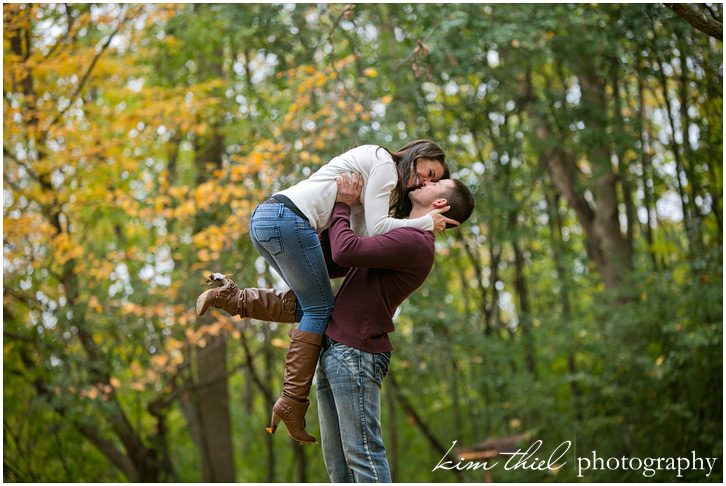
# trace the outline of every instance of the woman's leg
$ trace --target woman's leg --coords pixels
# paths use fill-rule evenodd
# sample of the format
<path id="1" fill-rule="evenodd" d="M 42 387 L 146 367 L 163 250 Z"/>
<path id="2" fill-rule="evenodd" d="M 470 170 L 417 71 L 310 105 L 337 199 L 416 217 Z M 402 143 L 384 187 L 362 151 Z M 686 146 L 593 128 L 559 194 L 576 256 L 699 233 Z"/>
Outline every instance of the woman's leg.
<path id="1" fill-rule="evenodd" d="M 291 340 L 286 359 L 283 391 L 273 408 L 272 423 L 267 432 L 275 433 L 280 420 L 284 420 L 289 436 L 301 442 L 316 442 L 316 438 L 305 431 L 305 414 L 310 403 L 308 397 L 319 354 L 324 333 L 332 311 L 335 297 L 331 287 L 319 239 L 307 221 L 299 217 L 281 204 L 262 204 L 256 209 L 250 224 L 250 236 L 253 243 L 261 254 L 280 274 L 296 294 L 302 313 L 299 327 L 289 332 Z"/>
<path id="2" fill-rule="evenodd" d="M 316 234 L 307 221 L 299 217 L 280 204 L 265 204 L 257 207 L 250 224 L 250 237 L 254 245 L 269 264 L 279 273 L 294 292 L 303 315 L 298 326 L 299 330 L 322 335 L 326 330 L 334 304 L 335 296 L 332 289 L 320 243 Z"/>
<path id="3" fill-rule="evenodd" d="M 287 323 L 299 322 L 303 314 L 297 303 L 295 295 L 291 289 L 285 292 L 274 289 L 247 288 L 241 289 L 230 279 L 220 273 L 212 273 L 208 279 L 208 285 L 218 284 L 217 287 L 204 292 L 197 298 L 196 309 L 198 315 L 203 316 L 210 307 L 220 308 L 232 316 L 238 315 L 243 318 L 251 318 L 264 321 Z"/>

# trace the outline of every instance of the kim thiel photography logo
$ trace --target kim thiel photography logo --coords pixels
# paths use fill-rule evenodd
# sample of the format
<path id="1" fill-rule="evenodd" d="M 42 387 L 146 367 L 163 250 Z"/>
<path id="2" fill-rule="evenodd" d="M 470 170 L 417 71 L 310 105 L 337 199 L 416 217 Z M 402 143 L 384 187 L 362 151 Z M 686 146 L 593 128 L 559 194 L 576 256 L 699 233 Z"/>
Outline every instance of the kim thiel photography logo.
<path id="1" fill-rule="evenodd" d="M 682 478 L 685 471 L 701 470 L 706 478 L 710 477 L 719 458 L 699 458 L 694 450 L 686 457 L 608 457 L 600 457 L 595 449 L 579 457 L 573 448 L 573 455 L 567 456 L 573 444 L 567 440 L 558 446 L 547 456 L 539 451 L 543 444 L 542 440 L 537 440 L 524 452 L 521 448 L 514 452 L 499 452 L 497 458 L 481 462 L 461 460 L 457 463 L 446 459 L 458 441 L 453 441 L 452 446 L 431 472 L 440 470 L 479 470 L 488 471 L 501 466 L 505 471 L 522 470 L 542 471 L 549 470 L 555 472 L 565 467 L 570 459 L 574 459 L 569 467 L 576 468 L 578 478 L 586 477 L 588 471 L 642 471 L 643 476 L 650 478 L 659 473 L 671 475 L 676 478 Z"/>

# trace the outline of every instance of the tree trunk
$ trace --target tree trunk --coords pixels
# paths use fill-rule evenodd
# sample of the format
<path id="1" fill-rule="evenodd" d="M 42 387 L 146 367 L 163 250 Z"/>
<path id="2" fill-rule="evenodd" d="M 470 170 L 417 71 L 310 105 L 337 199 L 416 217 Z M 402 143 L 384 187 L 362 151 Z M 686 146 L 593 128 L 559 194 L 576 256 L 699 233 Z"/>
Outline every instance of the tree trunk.
<path id="1" fill-rule="evenodd" d="M 613 171 L 611 159 L 612 151 L 611 142 L 607 139 L 602 140 L 591 148 L 588 152 L 592 167 L 592 183 L 590 187 L 595 200 L 596 208 L 593 221 L 594 231 L 600 235 L 604 245 L 604 249 L 612 266 L 612 271 L 617 281 L 613 282 L 616 287 L 621 279 L 621 273 L 631 267 L 628 258 L 630 251 L 620 229 L 617 189 L 617 177 Z M 597 106 L 597 110 L 589 110 L 590 119 L 585 122 L 591 129 L 603 134 L 608 132 L 608 120 L 604 114 L 608 113 L 608 105 L 606 97 L 606 86 L 604 81 L 595 75 L 594 66 L 588 72 L 578 76 L 584 100 Z"/>
<path id="2" fill-rule="evenodd" d="M 399 482 L 398 477 L 398 422 L 396 416 L 396 409 L 393 394 L 382 392 L 388 409 L 388 438 L 386 448 L 392 482 L 395 483 Z"/>
<path id="3" fill-rule="evenodd" d="M 202 463 L 202 475 L 205 482 L 235 482 L 234 454 L 231 436 L 231 427 L 229 415 L 229 396 L 228 392 L 226 342 L 223 338 L 215 338 L 203 348 L 197 349 L 197 361 L 194 394 L 196 398 L 189 403 L 196 409 L 187 416 L 196 418 L 199 435 L 197 444 L 200 448 Z M 196 180 L 198 185 L 207 180 L 210 175 L 208 164 L 212 165 L 213 170 L 221 167 L 224 150 L 224 140 L 219 127 L 215 126 L 209 138 L 201 140 L 196 161 L 197 169 Z M 197 233 L 207 226 L 210 216 L 201 211 L 195 220 L 193 232 Z M 208 315 L 196 321 L 199 326 L 210 322 L 212 316 Z"/>
<path id="4" fill-rule="evenodd" d="M 676 168 L 676 174 L 675 179 L 676 185 L 680 199 L 686 233 L 689 240 L 693 243 L 691 240 L 693 236 L 692 229 L 692 219 L 686 193 L 681 180 L 682 170 L 681 154 L 675 138 L 676 130 L 669 94 L 668 84 L 665 73 L 663 70 L 663 62 L 659 57 L 658 62 L 659 66 L 658 73 L 661 84 L 666 112 L 671 132 L 669 143 L 672 151 Z"/>
<path id="5" fill-rule="evenodd" d="M 271 384 L 273 380 L 273 372 L 274 362 L 273 349 L 270 342 L 270 333 L 269 328 L 265 326 L 264 364 L 264 375 L 265 383 Z M 266 434 L 267 458 L 267 482 L 275 482 L 275 467 L 274 436 L 270 434 Z M 275 402 L 272 398 L 272 391 L 269 396 L 265 401 L 266 406 L 265 409 L 267 415 L 273 408 Z"/>
<path id="6" fill-rule="evenodd" d="M 548 214 L 548 221 L 552 242 L 553 258 L 561 286 L 560 291 L 560 299 L 562 307 L 562 322 L 569 322 L 571 319 L 572 310 L 570 301 L 568 280 L 563 261 L 562 254 L 564 250 L 564 243 L 562 239 L 562 221 L 559 212 L 559 197 L 555 194 L 551 196 L 546 188 L 545 190 L 545 200 L 547 204 Z M 567 358 L 568 368 L 571 378 L 569 382 L 575 416 L 579 424 L 583 422 L 583 414 L 581 402 L 582 392 L 574 378 L 577 372 L 577 366 L 575 356 L 571 346 L 567 351 Z"/>
<path id="7" fill-rule="evenodd" d="M 576 216 L 586 235 L 586 248 L 589 256 L 596 264 L 601 274 L 606 288 L 612 291 L 618 291 L 622 278 L 621 273 L 629 267 L 627 244 L 620 230 L 618 217 L 617 178 L 611 168 L 610 151 L 605 142 L 590 148 L 589 152 L 592 168 L 592 175 L 588 184 L 596 206 L 591 207 L 585 196 L 575 155 L 571 150 L 553 147 L 549 140 L 554 136 L 550 124 L 528 103 L 523 107 L 535 124 L 535 135 L 544 148 L 540 154 L 540 161 L 547 169 L 556 189 L 574 211 Z M 606 110 L 604 99 L 604 84 L 588 75 L 579 75 L 583 99 Z M 585 121 L 590 128 L 596 130 L 600 127 L 602 134 L 606 132 L 601 118 L 592 115 L 593 119 Z M 537 100 L 532 87 L 529 83 L 525 95 L 525 100 Z"/>
<path id="8" fill-rule="evenodd" d="M 489 313 L 488 314 L 487 330 L 486 334 L 491 336 L 491 332 L 494 327 L 500 328 L 500 316 L 498 302 L 498 297 L 499 291 L 496 286 L 496 284 L 499 279 L 499 264 L 501 256 L 501 247 L 500 247 L 494 243 L 491 233 L 488 242 L 489 242 L 490 264 L 490 278 L 491 294 L 490 301 L 488 304 Z"/>
<path id="9" fill-rule="evenodd" d="M 477 248 L 472 248 L 468 241 L 465 240 L 460 230 L 457 234 L 459 239 L 462 243 L 471 264 L 474 268 L 475 276 L 480 295 L 480 309 L 483 319 L 480 321 L 484 323 L 483 330 L 486 335 L 490 334 L 489 322 L 490 320 L 490 313 L 487 305 L 488 297 L 487 287 L 484 283 L 482 273 L 482 266 L 475 252 Z"/>
<path id="10" fill-rule="evenodd" d="M 461 437 L 462 429 L 462 419 L 460 411 L 460 407 L 459 378 L 461 375 L 461 371 L 457 363 L 457 361 L 454 355 L 450 355 L 451 367 L 451 373 L 449 376 L 452 401 L 452 405 L 454 416 L 454 433 L 456 437 Z M 451 342 L 449 337 L 445 335 L 445 342 Z"/>
<path id="11" fill-rule="evenodd" d="M 307 483 L 307 460 L 304 446 L 297 442 L 292 441 L 291 444 L 295 452 L 295 456 L 297 461 L 299 478 L 297 481 L 299 483 Z"/>
<path id="12" fill-rule="evenodd" d="M 612 125 L 615 131 L 615 140 L 613 142 L 613 150 L 616 156 L 618 163 L 618 169 L 617 178 L 619 183 L 625 209 L 626 229 L 626 236 L 625 240 L 626 252 L 625 258 L 628 266 L 632 265 L 632 255 L 634 243 L 634 227 L 637 226 L 637 218 L 632 197 L 632 187 L 631 183 L 629 162 L 624 151 L 616 140 L 627 137 L 627 135 L 623 120 L 622 113 L 619 68 L 619 62 L 617 58 L 610 58 L 610 69 L 613 103 L 613 110 Z"/>
<path id="13" fill-rule="evenodd" d="M 512 241 L 512 245 L 515 257 L 515 286 L 519 301 L 519 327 L 521 330 L 524 344 L 525 364 L 527 370 L 534 380 L 537 378 L 534 346 L 531 331 L 531 316 L 526 279 L 524 272 L 524 258 L 516 238 Z M 512 217 L 509 221 L 516 220 L 516 213 L 512 213 Z"/>
<path id="14" fill-rule="evenodd" d="M 202 474 L 204 482 L 222 482 L 229 483 L 235 481 L 234 455 L 232 446 L 227 371 L 226 340 L 222 337 L 218 337 L 197 353 L 197 374 L 199 378 L 199 385 L 196 390 L 201 425 L 202 445 Z"/>
<path id="15" fill-rule="evenodd" d="M 598 231 L 595 222 L 595 212 L 591 207 L 578 187 L 577 170 L 574 160 L 574 156 L 570 153 L 555 149 L 547 149 L 540 155 L 540 160 L 547 167 L 555 187 L 573 209 L 578 220 L 586 235 L 586 247 L 588 255 L 596 264 L 603 278 L 606 288 L 613 290 L 618 288 L 621 279 L 606 245 L 602 231 Z M 540 126 L 537 130 L 539 139 L 544 140 L 550 136 L 548 127 Z"/>
<path id="16" fill-rule="evenodd" d="M 638 116 L 637 123 L 639 130 L 639 134 L 641 145 L 641 164 L 642 168 L 641 185 L 643 192 L 643 202 L 646 213 L 646 221 L 643 225 L 648 248 L 648 252 L 652 260 L 654 269 L 658 271 L 658 262 L 655 254 L 653 250 L 653 243 L 654 243 L 651 218 L 653 202 L 654 183 L 652 177 L 651 161 L 650 150 L 651 152 L 649 131 L 646 122 L 647 116 L 646 114 L 644 94 L 645 90 L 643 76 L 638 75 Z"/>

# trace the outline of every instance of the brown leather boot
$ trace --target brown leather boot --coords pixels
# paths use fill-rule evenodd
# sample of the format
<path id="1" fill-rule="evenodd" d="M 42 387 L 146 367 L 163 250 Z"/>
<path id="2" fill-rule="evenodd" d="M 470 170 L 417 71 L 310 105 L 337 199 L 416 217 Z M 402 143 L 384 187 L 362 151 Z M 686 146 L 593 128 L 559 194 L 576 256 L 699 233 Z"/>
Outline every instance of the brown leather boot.
<path id="1" fill-rule="evenodd" d="M 197 314 L 203 316 L 211 306 L 219 308 L 233 316 L 238 315 L 243 318 L 252 318 L 270 322 L 295 323 L 296 297 L 293 291 L 284 292 L 274 289 L 264 289 L 250 288 L 240 290 L 236 284 L 231 280 L 218 273 L 209 275 L 208 285 L 218 284 L 217 288 L 207 290 L 198 297 L 196 305 Z"/>
<path id="2" fill-rule="evenodd" d="M 274 434 L 281 419 L 285 424 L 287 431 L 291 438 L 300 442 L 317 443 L 316 438 L 308 433 L 305 429 L 305 415 L 310 403 L 308 397 L 321 349 L 323 336 L 297 329 L 289 329 L 288 333 L 291 339 L 287 354 L 285 366 L 284 383 L 282 394 L 273 407 L 271 426 L 266 428 L 269 433 Z"/>

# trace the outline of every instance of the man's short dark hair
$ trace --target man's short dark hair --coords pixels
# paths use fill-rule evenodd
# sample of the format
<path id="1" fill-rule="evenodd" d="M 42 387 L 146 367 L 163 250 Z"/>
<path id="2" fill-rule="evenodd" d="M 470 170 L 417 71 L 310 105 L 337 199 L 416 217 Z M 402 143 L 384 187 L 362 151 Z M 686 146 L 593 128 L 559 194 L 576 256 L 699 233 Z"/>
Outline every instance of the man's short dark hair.
<path id="1" fill-rule="evenodd" d="M 442 215 L 461 223 L 465 222 L 471 215 L 475 206 L 475 202 L 474 197 L 469 188 L 461 181 L 457 179 L 451 179 L 454 183 L 454 187 L 446 189 L 442 195 L 446 200 L 451 209 Z M 456 226 L 447 224 L 448 229 Z"/>

